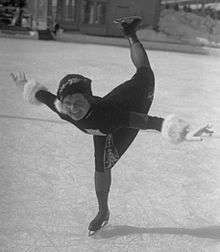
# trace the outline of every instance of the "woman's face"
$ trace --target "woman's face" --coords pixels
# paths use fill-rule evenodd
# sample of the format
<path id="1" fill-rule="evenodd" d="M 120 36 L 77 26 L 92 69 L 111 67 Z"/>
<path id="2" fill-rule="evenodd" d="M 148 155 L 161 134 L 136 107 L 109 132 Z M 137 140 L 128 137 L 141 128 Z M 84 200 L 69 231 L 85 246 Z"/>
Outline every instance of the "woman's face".
<path id="1" fill-rule="evenodd" d="M 62 106 L 63 104 L 63 109 L 67 115 L 71 117 L 72 119 L 77 121 L 78 120 L 82 119 L 88 112 L 90 108 L 90 104 L 83 94 L 79 93 L 74 93 L 76 94 L 68 95 L 63 99 Z"/>

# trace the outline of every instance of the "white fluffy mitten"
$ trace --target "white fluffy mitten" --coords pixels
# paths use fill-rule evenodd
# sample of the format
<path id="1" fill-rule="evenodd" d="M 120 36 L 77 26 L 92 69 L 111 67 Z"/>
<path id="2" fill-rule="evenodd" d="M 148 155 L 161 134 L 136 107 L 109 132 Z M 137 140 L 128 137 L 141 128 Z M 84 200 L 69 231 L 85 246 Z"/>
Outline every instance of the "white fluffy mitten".
<path id="1" fill-rule="evenodd" d="M 181 142 L 185 140 L 187 134 L 188 134 L 190 126 L 189 123 L 175 115 L 170 115 L 165 118 L 165 119 L 162 126 L 162 130 L 161 132 L 163 137 L 167 139 L 171 142 L 175 144 L 181 143 Z"/>
<path id="2" fill-rule="evenodd" d="M 33 79 L 30 80 L 25 84 L 23 94 L 24 100 L 29 103 L 35 105 L 41 105 L 42 103 L 38 101 L 36 97 L 35 98 L 35 94 L 40 90 L 44 90 L 47 91 L 47 88 L 44 86 L 40 84 Z"/>

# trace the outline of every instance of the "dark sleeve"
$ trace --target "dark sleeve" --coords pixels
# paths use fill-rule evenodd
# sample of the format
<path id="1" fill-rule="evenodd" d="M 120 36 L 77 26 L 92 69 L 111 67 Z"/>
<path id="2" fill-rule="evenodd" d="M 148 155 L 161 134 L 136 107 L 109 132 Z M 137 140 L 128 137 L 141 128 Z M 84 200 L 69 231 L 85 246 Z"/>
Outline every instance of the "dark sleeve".
<path id="1" fill-rule="evenodd" d="M 152 116 L 148 116 L 148 118 L 147 129 L 161 131 L 163 122 L 164 122 L 164 118 L 156 117 Z"/>
<path id="2" fill-rule="evenodd" d="M 37 99 L 37 100 L 46 105 L 52 110 L 57 113 L 58 113 L 58 112 L 55 107 L 54 103 L 57 98 L 55 95 L 49 92 L 44 90 L 42 90 L 38 91 L 35 95 L 35 96 Z"/>
<path id="3" fill-rule="evenodd" d="M 150 116 L 146 114 L 143 113 L 131 112 L 129 114 L 129 126 L 127 127 L 131 128 L 143 130 L 147 130 L 150 129 L 154 130 L 161 131 L 163 120 L 163 118 Z"/>

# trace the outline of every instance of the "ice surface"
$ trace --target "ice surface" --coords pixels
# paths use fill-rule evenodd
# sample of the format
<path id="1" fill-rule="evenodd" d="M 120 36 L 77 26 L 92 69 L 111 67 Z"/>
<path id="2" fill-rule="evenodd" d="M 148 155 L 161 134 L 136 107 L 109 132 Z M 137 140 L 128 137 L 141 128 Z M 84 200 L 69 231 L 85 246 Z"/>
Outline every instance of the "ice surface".
<path id="1" fill-rule="evenodd" d="M 203 251 L 216 252 L 220 251 L 220 154 L 220 143 L 218 137 L 202 142 L 184 143 L 177 146 L 168 144 L 159 134 L 141 133 L 113 170 L 113 180 L 110 198 L 111 215 L 109 225 L 95 237 L 87 237 L 87 225 L 95 215 L 97 210 L 93 181 L 94 166 L 92 137 L 80 132 L 71 125 L 61 121 L 56 115 L 43 106 L 35 107 L 24 103 L 21 95 L 15 88 L 9 77 L 10 72 L 23 71 L 48 87 L 52 92 L 56 91 L 58 80 L 68 73 L 81 73 L 92 79 L 94 93 L 102 96 L 118 84 L 131 77 L 135 70 L 129 58 L 129 49 L 106 46 L 23 40 L 0 39 L 0 124 L 1 128 L 0 201 L 0 251 L 47 251 L 129 251 L 133 252 L 150 251 Z M 191 122 L 195 127 L 209 121 L 213 123 L 216 129 L 220 131 L 220 96 L 219 77 L 220 61 L 218 57 L 213 56 L 195 55 L 157 51 L 150 51 L 149 55 L 156 78 L 156 90 L 154 103 L 149 113 L 160 116 L 165 116 L 171 113 L 178 113 Z"/>

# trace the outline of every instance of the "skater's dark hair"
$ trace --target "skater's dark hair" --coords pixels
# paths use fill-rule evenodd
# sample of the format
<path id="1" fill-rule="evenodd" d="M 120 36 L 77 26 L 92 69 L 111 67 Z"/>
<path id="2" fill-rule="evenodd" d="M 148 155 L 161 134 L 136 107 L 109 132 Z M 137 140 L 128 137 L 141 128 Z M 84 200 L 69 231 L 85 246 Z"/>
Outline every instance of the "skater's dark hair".
<path id="1" fill-rule="evenodd" d="M 90 79 L 78 74 L 68 74 L 60 81 L 58 90 L 57 91 L 57 97 L 61 102 L 67 95 L 71 95 L 75 93 L 80 93 L 90 95 L 92 95 L 91 84 L 91 79 Z"/>

